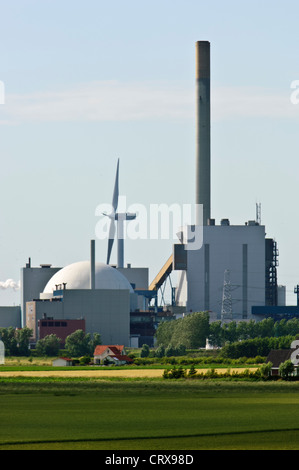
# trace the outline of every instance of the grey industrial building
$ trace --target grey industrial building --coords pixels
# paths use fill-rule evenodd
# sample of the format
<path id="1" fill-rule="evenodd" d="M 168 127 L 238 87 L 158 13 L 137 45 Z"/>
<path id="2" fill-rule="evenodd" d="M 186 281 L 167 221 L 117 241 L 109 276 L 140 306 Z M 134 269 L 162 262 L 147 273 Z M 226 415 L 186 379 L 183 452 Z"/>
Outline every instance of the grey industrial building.
<path id="1" fill-rule="evenodd" d="M 267 316 L 267 306 L 272 308 L 284 302 L 279 292 L 284 290 L 278 284 L 277 275 L 278 253 L 276 241 L 266 237 L 265 227 L 261 224 L 259 204 L 257 207 L 257 216 L 255 220 L 248 220 L 239 225 L 231 225 L 227 217 L 217 223 L 211 216 L 211 137 L 210 42 L 200 40 L 196 45 L 195 55 L 196 59 L 196 160 L 195 164 L 196 186 L 195 202 L 197 209 L 197 219 L 194 227 L 189 227 L 180 237 L 180 245 L 174 247 L 173 260 L 173 268 L 179 272 L 176 294 L 176 303 L 185 307 L 187 313 L 194 311 L 209 311 L 211 318 L 222 321 L 260 319 L 253 316 L 260 306 Z M 202 237 L 201 249 L 193 249 L 194 240 L 189 236 L 193 233 L 200 233 Z"/>
<path id="2" fill-rule="evenodd" d="M 64 267 L 54 267 L 49 264 L 42 264 L 38 267 L 32 267 L 30 259 L 21 272 L 21 307 L 0 307 L 0 327 L 13 326 L 17 328 L 28 326 L 33 329 L 33 341 L 38 341 L 38 322 L 43 318 L 76 320 L 84 319 L 87 333 L 100 333 L 104 344 L 142 345 L 145 341 L 152 346 L 155 329 L 159 322 L 175 318 L 175 308 L 184 315 L 196 311 L 209 311 L 211 320 L 259 320 L 268 316 L 299 316 L 299 307 L 289 307 L 285 305 L 284 286 L 279 286 L 277 277 L 278 253 L 276 240 L 266 237 L 266 231 L 257 212 L 256 220 L 247 220 L 238 225 L 231 225 L 228 217 L 217 222 L 212 218 L 211 201 L 211 133 L 210 42 L 200 40 L 196 45 L 196 154 L 195 169 L 196 183 L 195 206 L 202 209 L 202 217 L 198 209 L 195 225 L 179 233 L 179 242 L 173 246 L 173 252 L 153 282 L 149 285 L 148 268 L 124 267 L 124 248 L 122 239 L 118 239 L 118 265 L 113 267 L 109 263 L 114 238 L 109 238 L 107 263 L 97 263 L 95 257 L 95 241 L 92 239 L 90 260 L 74 263 Z M 178 271 L 178 281 L 173 297 L 172 314 L 159 311 L 157 303 L 157 291 L 173 271 Z M 115 234 L 114 225 L 117 221 L 122 226 L 127 221 L 135 218 L 136 214 L 117 214 L 118 186 L 118 163 L 112 206 L 114 211 L 109 215 L 111 232 Z M 193 239 L 189 235 L 197 230 L 202 236 L 201 246 L 193 249 Z M 149 305 L 154 300 L 155 306 Z"/>

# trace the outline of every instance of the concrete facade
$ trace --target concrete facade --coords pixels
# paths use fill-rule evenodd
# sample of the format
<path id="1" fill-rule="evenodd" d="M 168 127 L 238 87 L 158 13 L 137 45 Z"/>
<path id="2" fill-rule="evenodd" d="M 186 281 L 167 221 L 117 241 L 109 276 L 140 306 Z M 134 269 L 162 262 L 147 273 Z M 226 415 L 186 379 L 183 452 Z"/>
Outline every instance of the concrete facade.
<path id="1" fill-rule="evenodd" d="M 131 267 L 129 264 L 126 268 L 115 268 L 122 274 L 123 274 L 134 287 L 134 289 L 148 290 L 149 280 L 149 272 L 148 268 Z"/>
<path id="2" fill-rule="evenodd" d="M 187 270 L 182 272 L 179 278 L 177 292 L 177 304 L 186 306 L 186 312 L 195 311 L 210 311 L 217 319 L 221 319 L 221 313 L 224 277 L 225 270 L 229 270 L 230 274 L 232 304 L 234 316 L 239 319 L 250 319 L 252 305 L 265 305 L 265 227 L 258 225 L 233 226 L 229 225 L 203 226 L 203 247 L 198 250 L 186 250 Z"/>
<path id="3" fill-rule="evenodd" d="M 149 283 L 149 272 L 148 268 L 131 267 L 129 264 L 126 268 L 116 268 L 130 283 L 133 287 L 134 290 L 147 290 Z M 148 299 L 141 295 L 137 295 L 137 293 L 131 295 L 131 303 L 130 307 L 131 311 L 140 310 L 146 310 L 148 307 Z"/>
<path id="4" fill-rule="evenodd" d="M 85 319 L 85 325 L 86 333 L 99 333 L 103 343 L 110 344 L 123 344 L 129 347 L 130 329 L 130 294 L 129 290 L 96 289 L 95 290 L 81 289 L 75 290 L 67 289 L 65 290 L 56 292 L 52 299 L 46 300 L 32 301 L 27 303 L 26 322 L 27 326 L 34 329 L 34 339 L 38 340 L 38 333 L 37 322 L 45 317 L 50 317 L 61 320 L 66 319 L 70 320 Z"/>
<path id="5" fill-rule="evenodd" d="M 26 303 L 35 299 L 39 299 L 40 294 L 44 289 L 46 285 L 53 275 L 61 269 L 60 267 L 53 267 L 50 265 L 41 265 L 38 267 L 31 267 L 31 263 L 28 263 L 25 268 L 21 268 L 21 322 L 22 328 L 26 323 Z"/>
<path id="6" fill-rule="evenodd" d="M 16 328 L 21 328 L 21 310 L 20 306 L 0 306 L 0 328 L 7 328 L 11 327 Z"/>

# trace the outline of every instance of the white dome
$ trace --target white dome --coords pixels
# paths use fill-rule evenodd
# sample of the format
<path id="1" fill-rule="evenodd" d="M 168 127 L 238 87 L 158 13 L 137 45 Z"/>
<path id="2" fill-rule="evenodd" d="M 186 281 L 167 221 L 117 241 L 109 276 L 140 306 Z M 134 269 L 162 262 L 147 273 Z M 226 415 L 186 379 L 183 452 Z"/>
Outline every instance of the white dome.
<path id="1" fill-rule="evenodd" d="M 44 289 L 44 294 L 52 294 L 55 289 L 56 291 L 56 285 L 61 285 L 66 282 L 66 289 L 90 289 L 90 261 L 82 261 L 67 266 L 58 271 L 49 281 Z M 134 292 L 130 283 L 117 269 L 103 263 L 96 262 L 95 265 L 95 289 L 105 289 L 128 290 L 132 293 Z"/>

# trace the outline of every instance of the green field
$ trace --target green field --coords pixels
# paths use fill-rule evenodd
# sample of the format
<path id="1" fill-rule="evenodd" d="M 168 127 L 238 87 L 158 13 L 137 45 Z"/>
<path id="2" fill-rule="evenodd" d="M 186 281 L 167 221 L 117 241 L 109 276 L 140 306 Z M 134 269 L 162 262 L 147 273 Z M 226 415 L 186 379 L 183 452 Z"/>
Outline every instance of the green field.
<path id="1" fill-rule="evenodd" d="M 122 450 L 141 450 L 252 449 L 299 450 L 299 384 L 295 382 L 260 383 L 187 380 L 171 381 L 155 380 L 101 380 L 97 381 L 79 380 L 56 381 L 47 379 L 35 381 L 15 380 L 0 380 L 0 450 L 56 449 L 71 450 L 83 449 Z"/>

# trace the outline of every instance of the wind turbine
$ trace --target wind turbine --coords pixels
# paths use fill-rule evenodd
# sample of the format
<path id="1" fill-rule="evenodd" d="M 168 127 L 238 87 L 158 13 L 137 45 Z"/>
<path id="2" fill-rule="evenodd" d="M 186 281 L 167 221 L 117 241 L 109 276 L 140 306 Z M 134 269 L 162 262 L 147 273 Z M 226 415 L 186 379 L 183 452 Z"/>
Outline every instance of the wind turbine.
<path id="1" fill-rule="evenodd" d="M 117 267 L 122 268 L 124 267 L 124 222 L 128 220 L 132 220 L 136 218 L 136 213 L 118 213 L 117 211 L 119 195 L 119 160 L 118 158 L 114 189 L 112 203 L 112 212 L 109 214 L 103 214 L 110 218 L 110 222 L 108 244 L 107 260 L 107 264 L 109 264 L 116 231 L 116 220 L 117 222 L 117 238 L 118 244 L 117 263 Z"/>

